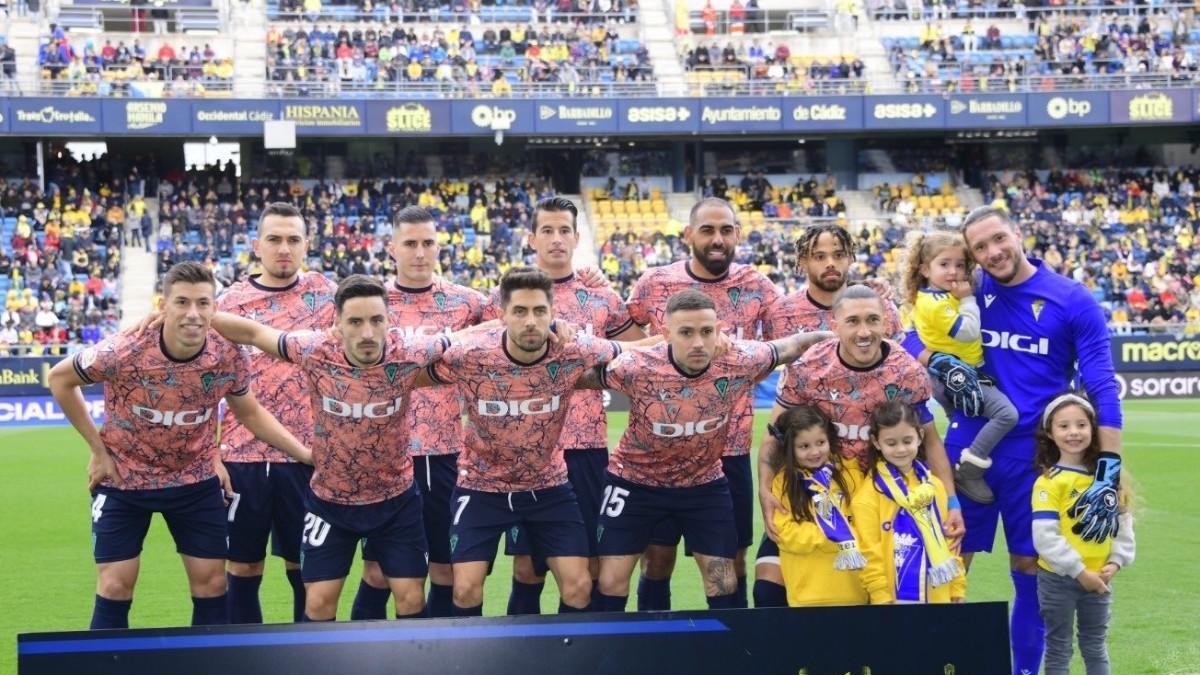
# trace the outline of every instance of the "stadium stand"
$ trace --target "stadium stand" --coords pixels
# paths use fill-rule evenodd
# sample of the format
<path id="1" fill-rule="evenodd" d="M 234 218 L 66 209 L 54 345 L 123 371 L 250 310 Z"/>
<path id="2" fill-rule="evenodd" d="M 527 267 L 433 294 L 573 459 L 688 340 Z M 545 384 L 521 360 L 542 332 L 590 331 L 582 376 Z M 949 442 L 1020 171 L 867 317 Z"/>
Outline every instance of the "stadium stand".
<path id="1" fill-rule="evenodd" d="M 652 71 L 647 50 L 634 38 L 624 37 L 620 25 L 612 21 L 590 25 L 578 24 L 565 28 L 556 24 L 493 24 L 477 26 L 446 24 L 419 32 L 411 25 L 378 23 L 341 25 L 335 33 L 331 25 L 296 28 L 289 24 L 272 25 L 267 34 L 267 75 L 277 91 L 308 95 L 316 91 L 375 91 L 418 88 L 431 94 L 476 95 L 482 92 L 498 96 L 512 95 L 512 84 L 540 87 L 540 91 L 569 93 L 593 83 L 634 82 L 650 80 Z"/>
<path id="2" fill-rule="evenodd" d="M 436 4 L 427 0 L 397 0 L 374 3 L 369 0 L 325 2 L 321 0 L 285 0 L 281 2 L 268 2 L 266 8 L 268 19 L 274 21 L 347 21 L 365 22 L 460 21 L 476 24 L 506 22 L 514 23 L 549 22 L 557 21 L 590 23 L 614 20 L 627 23 L 637 20 L 638 0 L 548 0 L 496 2 L 475 0 L 441 4 Z"/>
<path id="3" fill-rule="evenodd" d="M 811 55 L 794 53 L 788 39 L 773 40 L 754 37 L 726 39 L 723 45 L 717 41 L 694 43 L 690 40 L 680 40 L 680 56 L 687 71 L 686 81 L 699 93 L 716 93 L 714 88 L 758 95 L 774 93 L 792 94 L 803 93 L 853 93 L 866 91 L 864 76 L 866 67 L 862 59 L 853 54 L 835 55 Z"/>
<path id="4" fill-rule="evenodd" d="M 59 355 L 73 352 L 116 331 L 120 293 L 121 247 L 126 222 L 145 210 L 145 201 L 119 190 L 119 184 L 104 182 L 80 191 L 71 185 L 44 193 L 30 182 L 8 182 L 0 199 L 0 294 L 4 299 L 4 312 L 0 320 L 0 355 Z"/>
<path id="5" fill-rule="evenodd" d="M 39 49 L 37 61 L 44 86 L 45 93 L 72 96 L 92 95 L 106 97 L 132 96 L 157 97 L 228 95 L 233 87 L 234 66 L 232 58 L 219 56 L 209 42 L 150 40 L 144 46 L 140 38 L 131 35 L 131 42 L 106 36 L 100 45 L 98 39 L 73 38 L 59 27 L 54 27 Z"/>

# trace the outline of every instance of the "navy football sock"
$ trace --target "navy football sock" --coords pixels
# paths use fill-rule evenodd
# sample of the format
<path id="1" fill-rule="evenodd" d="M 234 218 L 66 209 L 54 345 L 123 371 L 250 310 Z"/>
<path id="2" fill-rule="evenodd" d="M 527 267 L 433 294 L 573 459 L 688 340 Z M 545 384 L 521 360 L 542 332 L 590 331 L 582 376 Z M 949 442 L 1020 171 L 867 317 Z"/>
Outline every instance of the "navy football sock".
<path id="1" fill-rule="evenodd" d="M 576 608 L 566 604 L 560 599 L 558 609 L 558 614 L 582 613 L 587 612 L 589 608 Z"/>
<path id="2" fill-rule="evenodd" d="M 666 611 L 671 609 L 671 597 L 670 578 L 661 580 L 649 579 L 642 575 L 639 579 L 637 595 L 638 595 L 637 607 L 638 611 Z"/>
<path id="3" fill-rule="evenodd" d="M 90 629 L 106 629 L 129 628 L 128 617 L 133 600 L 112 600 L 96 594 L 93 614 L 90 625 Z"/>
<path id="4" fill-rule="evenodd" d="M 230 624 L 241 624 L 262 623 L 263 619 L 259 596 L 259 591 L 262 580 L 262 575 L 248 576 L 239 576 L 227 572 L 227 613 Z"/>
<path id="5" fill-rule="evenodd" d="M 425 618 L 426 614 L 424 608 L 422 611 L 412 614 L 403 615 L 401 614 L 395 614 L 395 618 L 400 620 L 409 619 L 416 619 Z"/>
<path id="6" fill-rule="evenodd" d="M 545 583 L 528 584 L 521 582 L 514 577 L 507 610 L 508 616 L 541 614 L 540 599 Z"/>
<path id="7" fill-rule="evenodd" d="M 471 607 L 464 608 L 452 603 L 453 616 L 458 617 L 478 617 L 482 616 L 482 604 Z"/>
<path id="8" fill-rule="evenodd" d="M 786 607 L 787 603 L 786 588 L 782 585 L 770 581 L 759 579 L 754 583 L 753 595 L 755 607 L 761 608 L 768 607 Z"/>
<path id="9" fill-rule="evenodd" d="M 426 605 L 426 616 L 433 618 L 449 617 L 453 616 L 452 601 L 453 594 L 452 590 L 453 586 L 436 584 L 431 582 Z"/>
<path id="10" fill-rule="evenodd" d="M 360 580 L 360 585 L 355 597 L 351 611 L 351 620 L 387 620 L 387 602 L 390 595 L 390 588 L 377 588 L 369 584 L 364 580 Z"/>
<path id="11" fill-rule="evenodd" d="M 709 609 L 715 610 L 720 609 L 730 609 L 737 608 L 736 592 L 724 595 L 708 597 L 706 598 Z"/>
<path id="12" fill-rule="evenodd" d="M 302 579 L 301 570 L 298 568 L 286 570 L 286 575 L 289 585 L 291 586 L 293 599 L 293 621 L 298 623 L 303 621 L 306 598 L 305 586 Z"/>
<path id="13" fill-rule="evenodd" d="M 601 612 L 625 612 L 627 606 L 628 596 L 610 596 L 599 592 L 599 599 L 593 601 L 593 610 Z"/>
<path id="14" fill-rule="evenodd" d="M 748 586 L 747 577 L 744 575 L 737 577 L 737 588 L 735 592 L 735 608 L 748 608 L 748 601 L 747 596 Z"/>
<path id="15" fill-rule="evenodd" d="M 192 597 L 193 606 L 192 621 L 192 626 L 229 624 L 226 606 L 226 593 L 216 597 L 206 598 Z"/>
<path id="16" fill-rule="evenodd" d="M 310 618 L 307 614 L 302 614 L 302 622 L 306 623 L 329 622 L 334 622 L 336 619 L 336 617 L 328 619 L 323 619 L 319 620 Z"/>

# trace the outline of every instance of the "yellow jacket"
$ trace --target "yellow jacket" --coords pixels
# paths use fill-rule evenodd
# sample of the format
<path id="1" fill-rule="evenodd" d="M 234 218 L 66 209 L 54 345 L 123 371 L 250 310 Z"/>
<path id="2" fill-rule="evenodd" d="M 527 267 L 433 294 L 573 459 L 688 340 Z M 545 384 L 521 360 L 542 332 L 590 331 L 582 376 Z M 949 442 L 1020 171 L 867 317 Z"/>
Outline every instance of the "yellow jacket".
<path id="1" fill-rule="evenodd" d="M 856 490 L 852 500 L 855 530 L 867 564 L 862 573 L 862 578 L 872 604 L 885 604 L 895 602 L 896 573 L 893 562 L 894 548 L 891 527 L 899 508 L 895 502 L 878 491 L 874 483 L 873 476 L 868 473 Z M 927 603 L 948 603 L 953 598 L 965 598 L 966 581 L 965 574 L 961 574 L 951 583 L 936 587 L 928 586 Z M 930 478 L 935 488 L 938 511 L 942 514 L 947 514 L 947 495 L 943 484 L 935 475 Z M 915 487 L 918 483 L 915 472 L 911 471 L 904 476 L 907 487 Z M 959 556 L 958 561 L 961 569 L 965 569 Z"/>
<path id="2" fill-rule="evenodd" d="M 785 513 L 775 513 L 774 522 L 779 534 L 780 566 L 787 592 L 788 606 L 857 605 L 867 604 L 868 599 L 860 571 L 838 571 L 834 565 L 840 546 L 829 541 L 819 525 L 812 521 L 797 522 L 791 515 L 790 500 L 784 492 L 784 476 L 781 471 L 775 478 L 771 489 L 784 505 Z M 856 467 L 843 467 L 843 475 L 847 480 L 847 487 L 852 494 L 863 477 Z M 839 497 L 839 506 L 855 530 L 852 515 L 849 509 L 849 495 L 843 495 L 834 482 L 830 490 Z"/>

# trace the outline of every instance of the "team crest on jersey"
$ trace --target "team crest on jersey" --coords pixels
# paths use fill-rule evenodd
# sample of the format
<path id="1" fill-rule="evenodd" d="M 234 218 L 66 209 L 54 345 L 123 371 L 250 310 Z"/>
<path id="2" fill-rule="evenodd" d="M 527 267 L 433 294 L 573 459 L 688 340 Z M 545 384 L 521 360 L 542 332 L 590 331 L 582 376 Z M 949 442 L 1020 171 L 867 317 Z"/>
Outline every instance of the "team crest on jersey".
<path id="1" fill-rule="evenodd" d="M 215 373 L 207 372 L 202 374 L 200 378 L 201 385 L 206 393 L 210 391 L 216 379 Z"/>
<path id="2" fill-rule="evenodd" d="M 509 534 L 514 544 L 517 542 L 520 532 L 519 526 L 513 526 L 510 530 Z"/>
<path id="3" fill-rule="evenodd" d="M 730 301 L 732 305 L 736 308 L 739 304 L 742 294 L 742 290 L 736 287 L 727 289 L 727 294 Z"/>
<path id="4" fill-rule="evenodd" d="M 442 292 L 438 291 L 433 294 L 433 298 L 435 304 L 439 310 L 444 310 L 446 306 L 446 295 Z"/>
<path id="5" fill-rule="evenodd" d="M 589 298 L 589 294 L 586 290 L 580 289 L 575 291 L 575 297 L 580 307 L 585 307 Z"/>
<path id="6" fill-rule="evenodd" d="M 450 550 L 452 553 L 455 551 L 458 541 L 459 537 L 456 533 L 450 536 L 449 542 Z"/>
<path id="7" fill-rule="evenodd" d="M 546 366 L 547 373 L 552 381 L 555 381 L 561 369 L 561 365 L 557 362 L 552 362 Z"/>
<path id="8" fill-rule="evenodd" d="M 394 383 L 400 369 L 400 365 L 393 363 L 385 365 L 384 372 L 389 382 Z"/>
<path id="9" fill-rule="evenodd" d="M 714 381 L 714 386 L 718 393 L 723 397 L 725 397 L 727 393 L 729 385 L 729 380 L 725 377 L 721 377 Z"/>
<path id="10" fill-rule="evenodd" d="M 596 539 L 597 543 L 600 543 L 604 532 L 604 524 L 598 524 L 596 530 Z"/>
<path id="11" fill-rule="evenodd" d="M 315 311 L 316 301 L 316 294 L 312 292 L 306 292 L 301 295 L 303 301 L 310 311 Z"/>
<path id="12" fill-rule="evenodd" d="M 898 396 L 900 392 L 900 387 L 895 384 L 888 384 L 884 386 L 884 391 L 886 398 L 890 401 L 895 400 Z"/>
<path id="13" fill-rule="evenodd" d="M 1040 299 L 1034 301 L 1031 305 L 1031 309 L 1036 322 L 1040 319 L 1040 315 L 1045 305 L 1045 301 Z"/>

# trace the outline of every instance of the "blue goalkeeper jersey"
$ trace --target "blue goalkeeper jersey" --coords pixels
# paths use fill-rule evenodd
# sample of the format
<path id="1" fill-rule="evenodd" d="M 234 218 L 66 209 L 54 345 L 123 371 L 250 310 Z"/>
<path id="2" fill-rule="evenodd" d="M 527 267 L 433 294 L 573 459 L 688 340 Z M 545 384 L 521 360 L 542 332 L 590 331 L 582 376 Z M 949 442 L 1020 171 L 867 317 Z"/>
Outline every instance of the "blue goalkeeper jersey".
<path id="1" fill-rule="evenodd" d="M 1100 425 L 1121 428 L 1121 414 L 1117 382 L 1112 360 L 1110 340 L 1103 311 L 1084 285 L 1044 267 L 1041 260 L 1029 259 L 1037 270 L 1031 278 L 1016 286 L 1004 286 L 983 273 L 975 295 L 980 310 L 985 364 L 981 370 L 994 377 L 1020 413 L 1019 423 L 992 454 L 1018 460 L 1032 459 L 1034 448 L 1032 440 L 1046 405 L 1055 397 L 1079 382 L 1095 405 Z M 947 446 L 966 447 L 986 419 L 965 417 L 955 412 L 954 421 L 946 436 Z"/>

